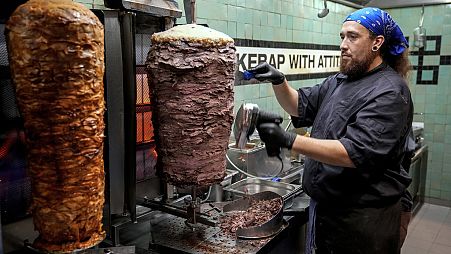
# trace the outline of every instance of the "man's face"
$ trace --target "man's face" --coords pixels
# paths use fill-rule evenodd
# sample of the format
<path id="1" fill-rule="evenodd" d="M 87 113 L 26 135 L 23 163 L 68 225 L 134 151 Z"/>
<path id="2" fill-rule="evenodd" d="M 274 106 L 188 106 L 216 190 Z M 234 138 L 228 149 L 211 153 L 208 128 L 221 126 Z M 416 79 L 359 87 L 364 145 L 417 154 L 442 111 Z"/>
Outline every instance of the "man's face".
<path id="1" fill-rule="evenodd" d="M 370 32 L 365 27 L 354 21 L 348 21 L 343 23 L 340 35 L 342 41 L 340 46 L 341 52 L 341 62 L 340 71 L 345 74 L 351 77 L 357 77 L 366 73 L 377 55 L 377 52 L 372 52 L 373 41 L 370 37 Z"/>

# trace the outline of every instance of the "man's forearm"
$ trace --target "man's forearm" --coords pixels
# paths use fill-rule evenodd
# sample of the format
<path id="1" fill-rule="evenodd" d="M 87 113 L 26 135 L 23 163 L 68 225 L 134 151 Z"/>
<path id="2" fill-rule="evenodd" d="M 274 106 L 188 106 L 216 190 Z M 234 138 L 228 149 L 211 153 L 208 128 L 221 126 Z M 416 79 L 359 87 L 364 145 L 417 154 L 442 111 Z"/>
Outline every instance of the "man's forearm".
<path id="1" fill-rule="evenodd" d="M 294 88 L 290 87 L 286 79 L 285 79 L 284 83 L 283 83 L 279 85 L 273 85 L 273 89 L 275 93 L 277 99 L 279 103 L 285 111 L 294 116 L 298 116 L 298 94 L 296 90 Z"/>
<path id="2" fill-rule="evenodd" d="M 354 168 L 356 167 L 350 158 L 344 146 L 337 140 L 324 140 L 307 137 L 302 136 L 298 135 L 293 145 L 292 149 L 296 152 L 303 154 L 312 159 L 317 161 L 331 165 L 338 166 Z"/>

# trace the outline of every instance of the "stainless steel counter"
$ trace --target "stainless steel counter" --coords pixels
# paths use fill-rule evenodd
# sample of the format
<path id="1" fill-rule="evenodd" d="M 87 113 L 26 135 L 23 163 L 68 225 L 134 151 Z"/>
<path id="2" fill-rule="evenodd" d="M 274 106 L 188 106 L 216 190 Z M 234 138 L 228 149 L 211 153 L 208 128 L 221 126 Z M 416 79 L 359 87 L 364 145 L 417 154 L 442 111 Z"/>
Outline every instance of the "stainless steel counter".
<path id="1" fill-rule="evenodd" d="M 273 237 L 261 240 L 237 240 L 229 236 L 222 235 L 218 227 L 210 227 L 200 224 L 196 231 L 192 231 L 184 224 L 185 219 L 157 211 L 149 214 L 142 218 L 142 223 L 133 224 L 121 229 L 120 240 L 122 246 L 135 246 L 136 252 L 140 254 L 171 253 L 289 253 L 303 253 L 305 240 L 305 230 L 308 217 L 306 211 L 310 199 L 304 193 L 294 198 L 290 211 L 286 209 L 284 218 L 288 223 L 281 232 Z M 13 240 L 17 251 L 9 253 L 17 254 L 30 253 L 35 253 L 26 248 L 20 248 L 25 240 L 33 241 L 37 235 L 33 228 L 32 220 L 29 218 L 22 223 L 6 226 L 7 236 L 7 244 L 11 245 Z"/>
<path id="2" fill-rule="evenodd" d="M 132 225 L 122 230 L 120 242 L 124 245 L 132 245 L 140 249 L 162 253 L 237 253 L 303 253 L 305 240 L 305 233 L 308 216 L 305 210 L 307 208 L 309 200 L 304 193 L 294 199 L 293 204 L 284 217 L 288 224 L 284 226 L 283 230 L 273 237 L 260 240 L 238 240 L 233 237 L 229 236 L 223 234 L 218 227 L 211 227 L 199 224 L 196 230 L 193 231 L 185 225 L 185 219 L 168 214 L 156 211 L 151 213 L 147 219 L 151 222 Z"/>
<path id="3" fill-rule="evenodd" d="M 412 196 L 413 200 L 413 206 L 412 211 L 415 215 L 418 212 L 425 200 L 425 190 L 427 173 L 428 153 L 428 147 L 429 146 L 425 145 L 415 151 L 415 154 L 412 160 L 409 171 L 409 175 L 412 177 L 412 181 L 408 188 L 408 190 Z"/>
<path id="4" fill-rule="evenodd" d="M 305 238 L 305 227 L 308 217 L 305 211 L 308 204 L 308 198 L 303 194 L 297 198 L 289 212 L 289 216 L 283 216 L 286 223 L 281 232 L 272 237 L 258 240 L 245 240 L 237 239 L 233 236 L 222 233 L 219 227 L 210 227 L 203 225 L 199 225 L 194 231 L 185 226 L 185 219 L 171 215 L 160 213 L 155 215 L 151 222 L 151 238 L 149 247 L 154 250 L 161 253 L 213 253 L 217 254 L 226 253 L 235 253 L 239 254 L 243 253 L 303 253 Z"/>

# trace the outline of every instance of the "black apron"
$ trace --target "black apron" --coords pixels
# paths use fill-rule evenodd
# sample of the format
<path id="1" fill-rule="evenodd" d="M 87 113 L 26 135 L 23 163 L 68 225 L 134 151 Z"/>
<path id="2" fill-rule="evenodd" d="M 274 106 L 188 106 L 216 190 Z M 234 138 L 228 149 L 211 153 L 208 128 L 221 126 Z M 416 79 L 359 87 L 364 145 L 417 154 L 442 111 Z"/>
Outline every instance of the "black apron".
<path id="1" fill-rule="evenodd" d="M 400 223 L 401 206 L 399 201 L 395 204 L 387 207 L 379 208 L 334 208 L 317 205 L 315 229 L 315 236 L 316 254 L 396 254 L 400 253 L 399 247 Z"/>

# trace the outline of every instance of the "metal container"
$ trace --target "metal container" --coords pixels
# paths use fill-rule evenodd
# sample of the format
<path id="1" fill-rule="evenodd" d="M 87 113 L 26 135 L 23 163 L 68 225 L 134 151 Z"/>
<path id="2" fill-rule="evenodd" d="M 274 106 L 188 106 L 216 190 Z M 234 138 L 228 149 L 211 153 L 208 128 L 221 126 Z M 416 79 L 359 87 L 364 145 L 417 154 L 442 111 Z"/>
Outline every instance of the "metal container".
<path id="1" fill-rule="evenodd" d="M 415 47 L 425 49 L 427 44 L 427 42 L 426 29 L 423 27 L 418 27 L 413 30 L 414 37 L 414 41 L 413 43 Z"/>
<path id="2" fill-rule="evenodd" d="M 233 176 L 237 175 L 238 171 L 226 169 L 226 175 L 224 179 L 221 183 L 212 185 L 211 188 L 211 192 L 209 200 L 216 202 L 222 202 L 226 200 L 226 197 L 224 196 L 224 192 L 223 188 L 228 186 L 232 184 L 232 180 Z"/>
<path id="3" fill-rule="evenodd" d="M 293 162 L 291 163 L 291 167 L 289 170 L 285 171 L 281 174 L 275 178 L 271 179 L 272 181 L 276 181 L 280 182 L 293 184 L 302 186 L 302 178 L 304 169 L 304 165 L 298 162 Z"/>
<path id="4" fill-rule="evenodd" d="M 282 163 L 279 158 L 275 157 L 268 157 L 265 146 L 260 140 L 255 140 L 248 143 L 244 149 L 240 149 L 236 147 L 235 143 L 229 145 L 229 150 L 228 148 L 227 154 L 232 163 L 242 170 L 252 175 L 260 177 L 271 177 L 276 176 L 281 173 L 287 171 L 291 168 L 290 157 L 290 152 L 286 149 L 282 149 L 281 157 L 283 162 L 283 169 L 282 167 Z M 228 162 L 227 167 L 233 169 L 234 167 Z"/>
<path id="5" fill-rule="evenodd" d="M 283 228 L 283 205 L 274 216 L 268 221 L 260 225 L 246 228 L 239 228 L 236 232 L 238 238 L 249 239 L 257 239 L 269 237 L 274 235 L 280 232 Z M 277 198 L 280 200 L 282 198 L 279 194 L 269 191 L 264 191 L 233 201 L 223 207 L 223 212 L 240 211 L 246 211 L 251 205 L 252 201 L 256 201 L 269 200 Z"/>
<path id="6" fill-rule="evenodd" d="M 230 192 L 236 196 L 241 197 L 246 195 L 250 195 L 266 191 L 270 191 L 275 193 L 279 195 L 283 198 L 285 208 L 291 207 L 292 203 L 294 197 L 302 193 L 302 189 L 300 185 L 297 185 L 280 182 L 275 182 L 266 180 L 262 180 L 253 178 L 247 178 L 232 184 L 229 186 L 224 188 L 224 190 Z"/>

